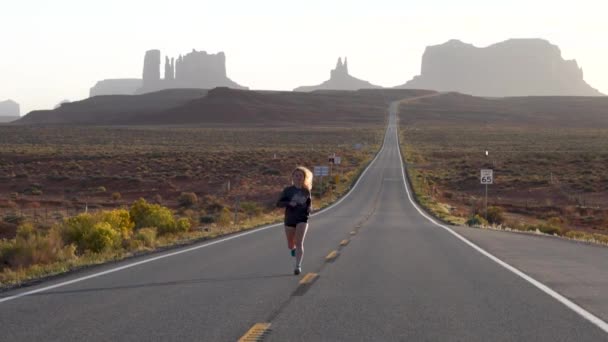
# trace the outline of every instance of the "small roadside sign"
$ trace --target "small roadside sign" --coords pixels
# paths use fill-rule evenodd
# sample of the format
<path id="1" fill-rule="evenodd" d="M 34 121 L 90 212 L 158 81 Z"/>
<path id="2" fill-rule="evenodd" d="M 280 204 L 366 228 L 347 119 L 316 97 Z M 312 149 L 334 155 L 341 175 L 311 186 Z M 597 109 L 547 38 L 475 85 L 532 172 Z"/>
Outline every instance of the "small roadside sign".
<path id="1" fill-rule="evenodd" d="M 483 169 L 481 170 L 481 174 L 480 181 L 481 179 L 481 184 L 493 184 L 493 170 L 491 169 Z"/>
<path id="2" fill-rule="evenodd" d="M 333 155 L 328 157 L 328 162 L 329 162 L 335 165 L 339 165 L 341 162 L 341 157 Z"/>
<path id="3" fill-rule="evenodd" d="M 315 166 L 314 169 L 314 176 L 328 176 L 329 174 L 329 167 L 327 166 Z"/>

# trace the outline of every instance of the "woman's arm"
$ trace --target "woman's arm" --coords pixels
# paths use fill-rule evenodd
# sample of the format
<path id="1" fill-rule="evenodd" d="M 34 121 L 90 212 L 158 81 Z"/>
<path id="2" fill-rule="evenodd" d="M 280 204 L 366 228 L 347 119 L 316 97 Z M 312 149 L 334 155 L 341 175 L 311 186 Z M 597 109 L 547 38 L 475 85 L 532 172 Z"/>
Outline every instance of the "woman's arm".
<path id="1" fill-rule="evenodd" d="M 310 193 L 309 195 L 306 202 L 306 208 L 308 214 L 309 212 L 309 215 L 312 211 L 312 199 Z"/>
<path id="2" fill-rule="evenodd" d="M 287 207 L 289 204 L 291 199 L 288 197 L 286 192 L 287 188 L 283 190 L 279 199 L 276 204 L 277 207 Z"/>

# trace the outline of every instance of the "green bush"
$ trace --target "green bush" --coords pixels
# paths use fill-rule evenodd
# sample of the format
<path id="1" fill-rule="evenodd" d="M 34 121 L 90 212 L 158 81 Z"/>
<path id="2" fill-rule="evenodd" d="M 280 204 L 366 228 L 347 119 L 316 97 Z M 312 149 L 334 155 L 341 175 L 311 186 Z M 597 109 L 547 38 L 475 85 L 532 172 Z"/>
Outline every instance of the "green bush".
<path id="1" fill-rule="evenodd" d="M 489 206 L 487 210 L 487 221 L 492 224 L 502 224 L 504 221 L 504 212 L 502 208 L 495 206 Z"/>
<path id="2" fill-rule="evenodd" d="M 482 217 L 481 216 L 476 214 L 476 215 L 470 217 L 466 222 L 467 225 L 470 226 L 481 226 L 488 225 L 488 221 L 487 221 Z"/>
<path id="3" fill-rule="evenodd" d="M 130 213 L 131 217 L 135 223 L 135 228 L 154 227 L 158 229 L 158 233 L 161 234 L 168 232 L 174 231 L 176 223 L 172 213 L 168 208 L 155 204 L 150 204 L 141 198 L 131 206 Z"/>
<path id="4" fill-rule="evenodd" d="M 126 210 L 120 209 L 119 210 L 103 211 L 95 214 L 83 213 L 71 218 L 67 219 L 62 226 L 62 233 L 63 239 L 66 244 L 75 244 L 80 252 L 90 251 L 96 253 L 104 251 L 108 249 L 118 249 L 124 240 L 129 238 L 132 234 L 134 225 L 129 214 Z"/>
<path id="5" fill-rule="evenodd" d="M 187 218 L 179 218 L 176 224 L 177 228 L 177 232 L 186 232 L 190 230 L 192 226 L 191 221 Z"/>
<path id="6" fill-rule="evenodd" d="M 122 240 L 120 234 L 115 230 L 112 227 L 108 222 L 97 222 L 92 228 L 84 237 L 84 244 L 86 249 L 96 253 L 102 252 L 106 250 L 119 247 Z"/>
<path id="7" fill-rule="evenodd" d="M 87 213 L 83 213 L 73 217 L 66 219 L 62 227 L 62 233 L 63 239 L 66 244 L 74 243 L 80 251 L 86 250 L 85 236 L 92 230 L 95 223 L 93 216 Z"/>
<path id="8" fill-rule="evenodd" d="M 156 228 L 144 228 L 137 230 L 137 231 L 134 236 L 134 239 L 142 242 L 144 246 L 151 248 L 153 248 L 156 244 L 157 231 Z"/>
<path id="9" fill-rule="evenodd" d="M 534 226 L 536 229 L 543 233 L 553 235 L 559 235 L 561 232 L 561 228 L 547 223 L 543 224 L 541 224 Z"/>
<path id="10" fill-rule="evenodd" d="M 181 193 L 178 199 L 179 206 L 189 208 L 194 206 L 198 204 L 198 198 L 196 194 L 192 192 L 185 192 Z"/>
<path id="11" fill-rule="evenodd" d="M 103 211 L 95 215 L 96 219 L 100 221 L 109 223 L 112 229 L 119 233 L 122 239 L 129 239 L 132 235 L 135 224 L 131 218 L 129 211 L 122 209 L 116 209 L 109 211 Z"/>

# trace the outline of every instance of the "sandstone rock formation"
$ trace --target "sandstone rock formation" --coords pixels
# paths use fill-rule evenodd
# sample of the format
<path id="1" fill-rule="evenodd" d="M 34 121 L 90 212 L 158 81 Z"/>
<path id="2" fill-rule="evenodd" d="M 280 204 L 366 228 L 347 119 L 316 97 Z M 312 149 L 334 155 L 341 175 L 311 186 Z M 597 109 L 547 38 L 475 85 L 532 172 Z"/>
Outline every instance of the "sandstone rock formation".
<path id="1" fill-rule="evenodd" d="M 97 82 L 95 86 L 90 89 L 90 97 L 104 95 L 130 95 L 134 94 L 136 90 L 142 86 L 142 79 L 108 79 Z"/>
<path id="2" fill-rule="evenodd" d="M 146 52 L 144 59 L 143 75 L 142 79 L 143 87 L 150 88 L 156 87 L 160 80 L 160 65 L 161 61 L 160 50 L 150 50 Z"/>
<path id="3" fill-rule="evenodd" d="M 512 39 L 482 49 L 453 39 L 441 45 L 430 46 L 425 50 L 422 61 L 421 74 L 398 88 L 429 89 L 440 91 L 455 91 L 473 95 L 498 97 L 540 95 L 599 96 L 603 95 L 583 80 L 583 72 L 575 60 L 564 60 L 558 47 L 545 40 L 537 39 Z"/>
<path id="4" fill-rule="evenodd" d="M 0 116 L 11 117 L 19 117 L 20 115 L 20 107 L 18 103 L 12 100 L 8 100 L 0 102 Z"/>
<path id="5" fill-rule="evenodd" d="M 228 87 L 238 89 L 248 89 L 234 82 L 227 77 L 226 68 L 226 58 L 224 53 L 210 54 L 204 51 L 198 51 L 194 50 L 184 56 L 180 55 L 177 59 L 165 57 L 165 72 L 164 79 L 160 79 L 160 50 L 151 50 L 146 53 L 144 71 L 144 79 L 141 88 L 137 89 L 136 93 L 139 94 L 165 89 L 180 88 L 188 88 L 211 89 L 217 87 Z"/>
<path id="6" fill-rule="evenodd" d="M 348 62 L 345 56 L 344 62 L 339 58 L 335 68 L 330 73 L 330 79 L 319 85 L 315 86 L 304 86 L 294 89 L 294 91 L 303 91 L 305 92 L 317 90 L 354 90 L 372 88 L 382 88 L 366 81 L 360 80 L 348 74 Z"/>

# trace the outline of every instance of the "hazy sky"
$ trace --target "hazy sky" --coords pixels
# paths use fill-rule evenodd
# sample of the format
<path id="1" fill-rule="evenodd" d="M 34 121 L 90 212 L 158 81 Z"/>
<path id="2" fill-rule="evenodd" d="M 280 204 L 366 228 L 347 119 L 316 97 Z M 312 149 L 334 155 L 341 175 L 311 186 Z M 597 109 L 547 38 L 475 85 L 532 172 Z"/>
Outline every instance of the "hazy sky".
<path id="1" fill-rule="evenodd" d="M 350 75 L 384 86 L 396 86 L 404 83 L 420 72 L 421 58 L 425 47 L 456 39 L 482 47 L 511 38 L 543 38 L 560 47 L 564 58 L 576 59 L 590 85 L 608 94 L 608 26 L 606 18 L 608 1 L 590 0 L 565 1 L 557 0 L 465 1 L 432 0 L 318 1 L 257 0 L 253 1 L 154 1 L 107 0 L 103 1 L 61 0 L 0 0 L 0 101 L 10 98 L 20 103 L 23 115 L 31 110 L 51 108 L 66 98 L 72 101 L 87 98 L 90 88 L 99 80 L 111 78 L 141 78 L 145 50 L 160 49 L 162 55 L 176 56 L 195 49 L 213 53 L 226 52 L 228 76 L 234 81 L 252 89 L 290 90 L 298 86 L 319 84 L 327 79 L 339 56 L 348 56 Z"/>

